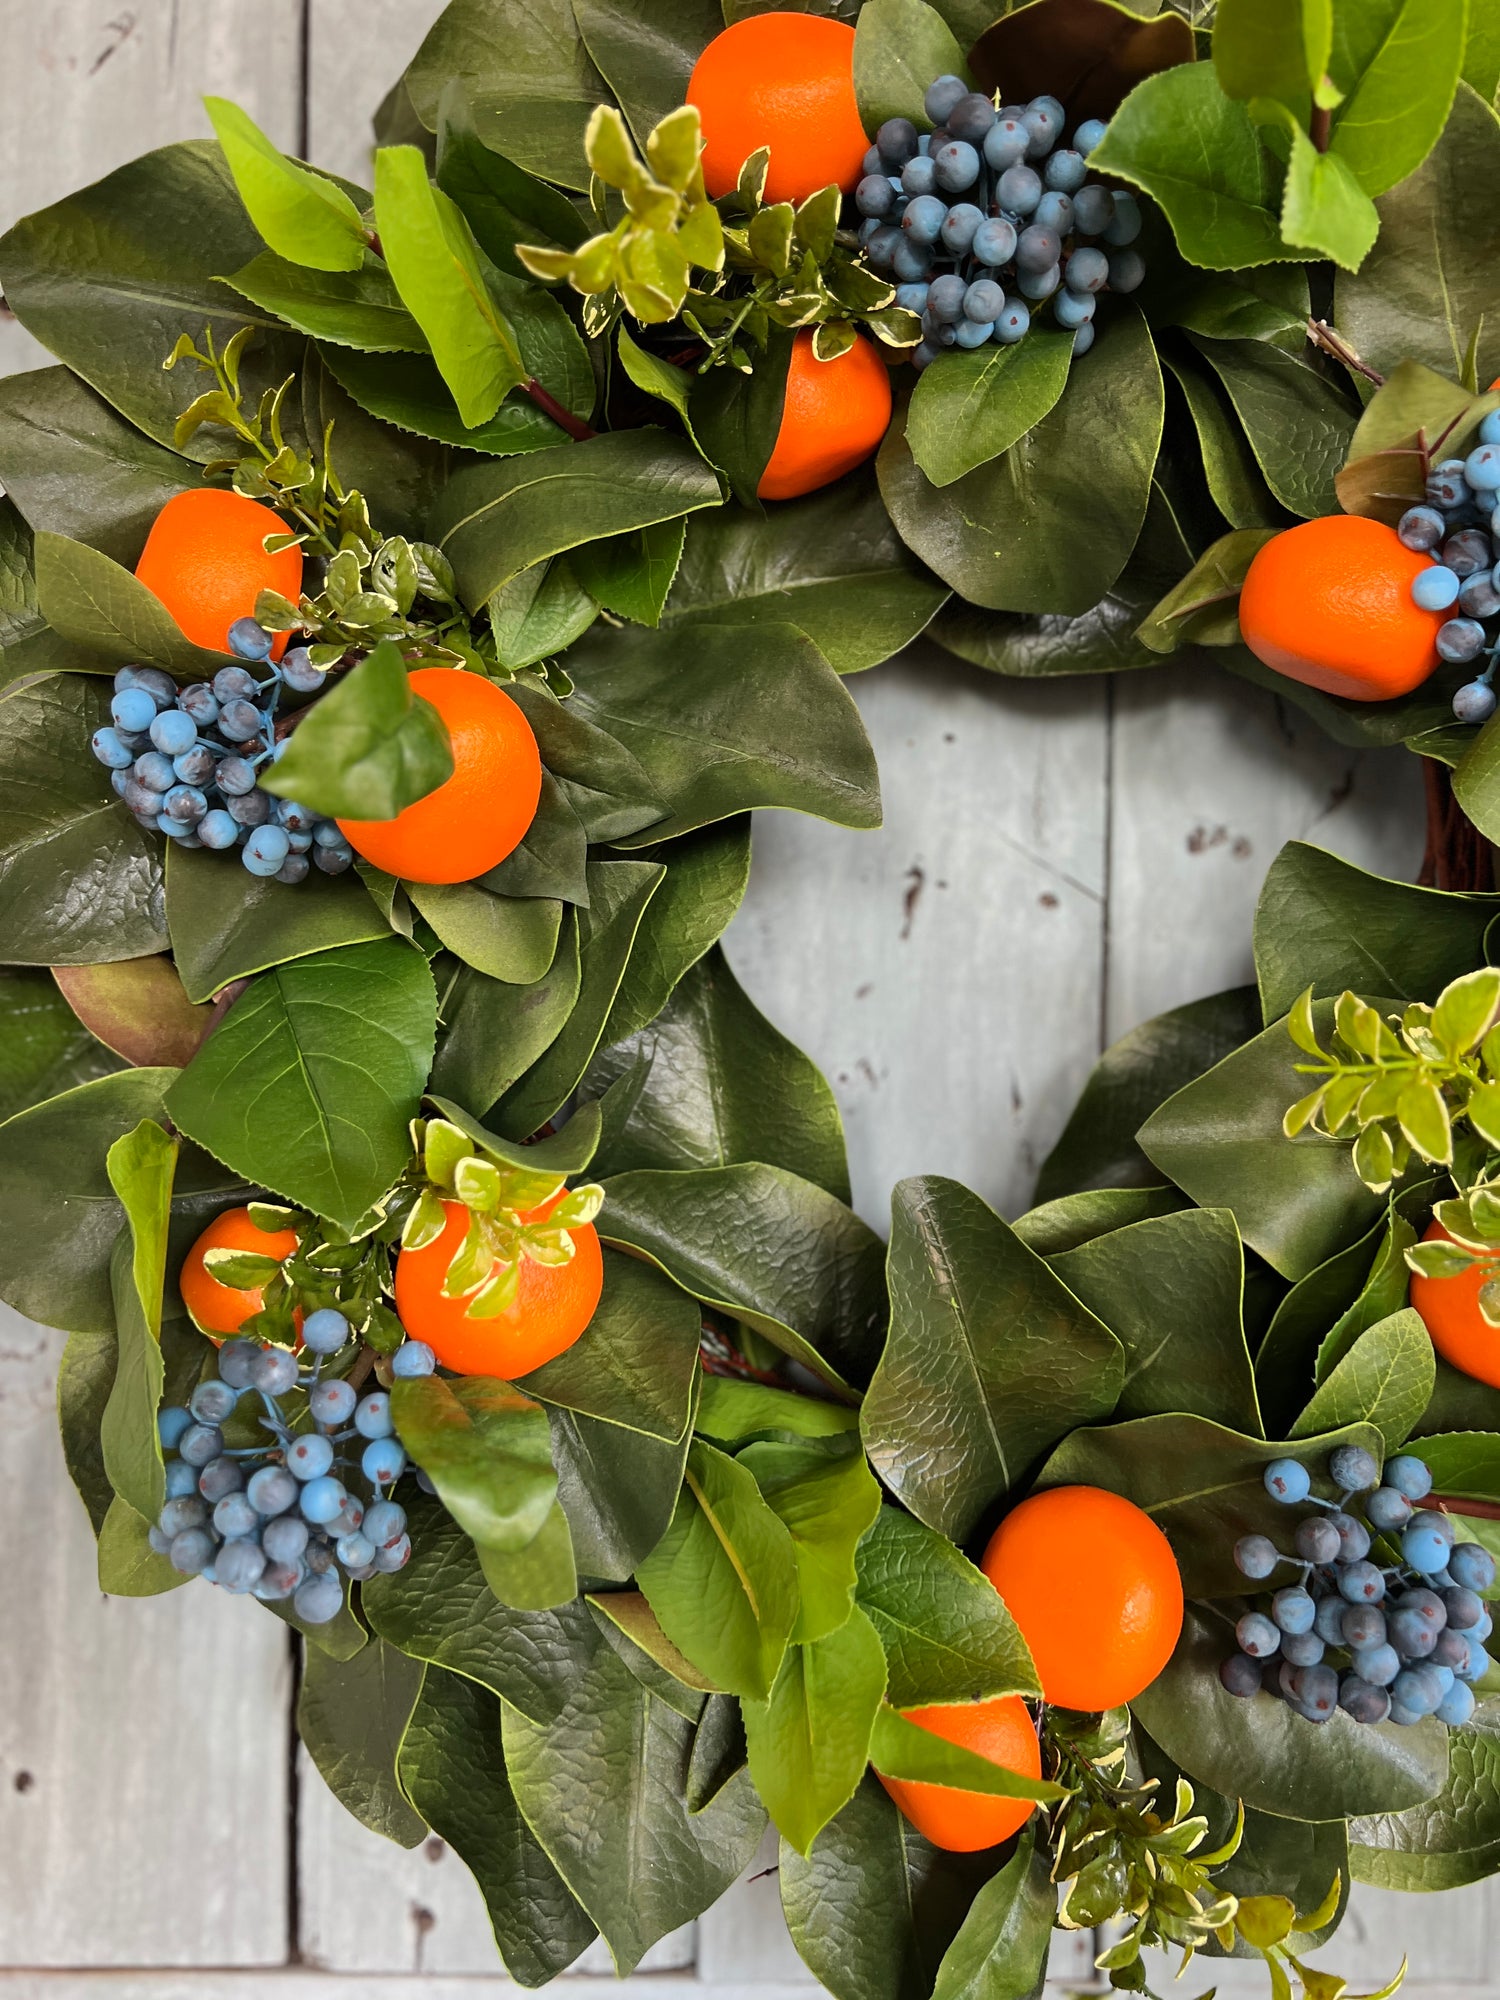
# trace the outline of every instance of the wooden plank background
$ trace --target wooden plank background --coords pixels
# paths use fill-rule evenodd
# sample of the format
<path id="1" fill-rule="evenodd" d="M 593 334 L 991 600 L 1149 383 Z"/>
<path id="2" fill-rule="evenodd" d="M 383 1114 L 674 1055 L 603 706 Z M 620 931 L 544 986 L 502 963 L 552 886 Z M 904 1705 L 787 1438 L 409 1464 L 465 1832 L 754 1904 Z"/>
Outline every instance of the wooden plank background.
<path id="1" fill-rule="evenodd" d="M 757 1000 L 831 1075 L 848 1123 L 858 1205 L 879 1228 L 894 1180 L 913 1171 L 952 1174 L 1015 1214 L 1101 1045 L 1147 1015 L 1248 976 L 1250 915 L 1266 865 L 1287 837 L 1308 837 L 1384 871 L 1412 874 L 1420 856 L 1420 786 L 1404 754 L 1358 755 L 1333 746 L 1283 704 L 1204 669 L 1162 670 L 1117 681 L 1021 684 L 987 677 L 923 645 L 853 684 L 882 761 L 886 829 L 861 835 L 774 813 L 757 825 L 751 891 L 727 941 L 734 967 Z M 0 1533 L 9 1556 L 0 1644 L 0 2000 L 439 2000 L 502 1986 L 477 1893 L 440 1841 L 406 1856 L 347 1820 L 293 1746 L 287 1636 L 253 1607 L 191 1589 L 146 1604 L 105 1600 L 96 1590 L 88 1528 L 61 1466 L 51 1403 L 60 1338 L 7 1313 L 0 1323 Z M 363 180 L 370 113 L 440 7 L 430 0 L 0 0 L 0 227 L 155 145 L 208 132 L 202 92 L 234 96 L 284 145 Z M 1433 1900 L 1359 1895 L 1331 1962 L 1375 1984 L 1405 1948 L 1423 1996 L 1495 1994 L 1495 1896 L 1481 1889 Z M 780 1927 L 774 1878 L 745 1881 L 709 1917 L 658 1947 L 634 1982 L 636 2000 L 711 1991 L 716 2000 L 807 2000 L 811 1987 Z M 16 324 L 0 322 L 0 373 L 46 360 Z M 1183 1987 L 1252 1991 L 1255 1967 L 1205 1967 Z M 1054 1955 L 1056 1980 L 1084 1984 L 1090 1952 L 1085 1940 Z M 609 1970 L 597 1947 L 582 1970 Z"/>

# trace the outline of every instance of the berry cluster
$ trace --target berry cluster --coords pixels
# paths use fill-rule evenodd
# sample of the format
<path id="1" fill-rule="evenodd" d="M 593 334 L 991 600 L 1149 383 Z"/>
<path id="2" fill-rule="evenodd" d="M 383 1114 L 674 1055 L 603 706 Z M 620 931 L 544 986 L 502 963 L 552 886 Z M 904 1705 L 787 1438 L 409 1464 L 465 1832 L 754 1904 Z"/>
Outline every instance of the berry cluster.
<path id="1" fill-rule="evenodd" d="M 1453 698 L 1453 712 L 1460 723 L 1485 723 L 1495 711 L 1498 701 L 1493 685 L 1500 646 L 1500 628 L 1485 629 L 1500 612 L 1500 527 L 1495 514 L 1500 501 L 1500 412 L 1491 412 L 1481 421 L 1478 446 L 1465 457 L 1445 460 L 1433 467 L 1426 481 L 1426 501 L 1407 510 L 1398 524 L 1398 537 L 1409 550 L 1431 556 L 1431 565 L 1412 582 L 1412 600 L 1425 611 L 1455 613 L 1437 630 L 1436 645 L 1440 658 L 1450 663 L 1486 662 L 1474 681 L 1460 688 Z"/>
<path id="2" fill-rule="evenodd" d="M 897 279 L 896 304 L 921 316 L 923 337 L 912 358 L 922 370 L 945 348 L 1017 343 L 1029 330 L 1033 311 L 1049 300 L 1057 324 L 1075 332 L 1074 353 L 1092 346 L 1097 295 L 1106 288 L 1129 293 L 1141 284 L 1146 266 L 1132 245 L 1141 230 L 1141 212 L 1133 195 L 1088 180 L 1087 156 L 1105 135 L 1104 123 L 1090 119 L 1076 128 L 1071 147 L 1061 145 L 1065 108 L 1051 95 L 1004 108 L 947 74 L 930 85 L 923 102 L 937 129 L 920 136 L 911 120 L 895 117 L 880 125 L 855 194 L 864 254 L 871 265 Z"/>
<path id="3" fill-rule="evenodd" d="M 295 1614 L 309 1625 L 327 1623 L 344 1603 L 341 1570 L 355 1581 L 400 1570 L 412 1554 L 404 1510 L 389 1496 L 408 1459 L 394 1428 L 389 1394 L 379 1389 L 360 1398 L 348 1381 L 323 1373 L 325 1359 L 343 1350 L 352 1335 L 348 1320 L 331 1307 L 309 1313 L 302 1327 L 303 1350 L 315 1358 L 307 1371 L 291 1350 L 243 1339 L 227 1340 L 218 1352 L 218 1375 L 200 1382 L 186 1406 L 163 1408 L 157 1421 L 163 1448 L 176 1454 L 166 1463 L 166 1500 L 149 1540 L 179 1571 L 267 1601 L 290 1600 Z M 435 1360 L 430 1346 L 408 1339 L 392 1358 L 392 1373 L 404 1379 L 432 1373 Z M 245 1403 L 261 1408 L 249 1429 L 269 1433 L 268 1440 L 234 1447 L 224 1429 L 238 1413 L 237 1429 L 245 1433 Z M 359 1467 L 371 1495 L 367 1503 L 350 1490 L 352 1459 L 341 1447 L 360 1450 Z M 296 1395 L 299 1403 L 288 1414 L 281 1399 Z"/>
<path id="4" fill-rule="evenodd" d="M 1479 1544 L 1456 1541 L 1451 1521 L 1443 1512 L 1415 1508 L 1432 1491 L 1431 1473 L 1418 1457 L 1403 1454 L 1388 1461 L 1383 1478 L 1371 1453 L 1348 1445 L 1331 1454 L 1328 1472 L 1341 1494 L 1336 1503 L 1311 1495 L 1309 1470 L 1296 1459 L 1280 1459 L 1267 1468 L 1264 1481 L 1273 1498 L 1289 1506 L 1306 1503 L 1326 1510 L 1300 1519 L 1293 1535 L 1295 1554 L 1285 1555 L 1263 1534 L 1243 1536 L 1233 1551 L 1237 1569 L 1251 1581 L 1265 1581 L 1281 1566 L 1301 1570 L 1301 1580 L 1276 1589 L 1267 1610 L 1250 1609 L 1237 1622 L 1239 1650 L 1220 1665 L 1220 1682 L 1233 1695 L 1277 1694 L 1304 1719 L 1323 1724 L 1340 1708 L 1361 1724 L 1413 1724 L 1430 1714 L 1451 1727 L 1466 1723 L 1476 1706 L 1472 1686 L 1492 1664 L 1483 1646 L 1493 1622 L 1480 1594 L 1495 1584 L 1496 1562 Z M 1354 1494 L 1364 1494 L 1362 1521 L 1349 1508 Z"/>
<path id="5" fill-rule="evenodd" d="M 293 884 L 307 878 L 310 862 L 332 876 L 350 868 L 354 852 L 335 823 L 297 802 L 276 798 L 258 786 L 257 772 L 281 753 L 274 726 L 282 690 L 311 694 L 324 686 L 325 671 L 313 665 L 305 648 L 290 648 L 280 663 L 270 663 L 271 635 L 254 619 L 242 618 L 229 628 L 229 650 L 266 670 L 260 681 L 245 666 L 225 666 L 211 680 L 179 687 L 166 671 L 126 666 L 115 674 L 111 722 L 92 736 L 93 756 L 110 770 L 114 788 L 143 829 L 165 833 L 184 848 L 238 849 L 245 868 L 254 875 Z"/>

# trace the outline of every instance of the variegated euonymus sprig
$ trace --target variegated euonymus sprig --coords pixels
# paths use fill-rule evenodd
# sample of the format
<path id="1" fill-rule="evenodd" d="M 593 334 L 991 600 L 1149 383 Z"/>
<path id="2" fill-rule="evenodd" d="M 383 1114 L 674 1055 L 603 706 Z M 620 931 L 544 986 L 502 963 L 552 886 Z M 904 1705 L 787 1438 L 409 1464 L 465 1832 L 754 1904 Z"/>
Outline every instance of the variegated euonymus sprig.
<path id="1" fill-rule="evenodd" d="M 743 165 L 736 191 L 716 204 L 706 196 L 701 169 L 701 134 L 697 109 L 687 105 L 668 114 L 648 136 L 643 162 L 617 109 L 600 105 L 592 114 L 584 139 L 600 230 L 574 251 L 518 245 L 517 254 L 533 274 L 547 282 L 567 282 L 585 297 L 584 324 L 590 335 L 604 335 L 625 313 L 644 326 L 678 322 L 702 353 L 695 358 L 698 373 L 723 363 L 748 372 L 754 349 L 763 349 L 771 327 L 815 327 L 818 358 L 832 359 L 853 343 L 856 320 L 893 346 L 911 346 L 921 337 L 918 319 L 894 306 L 894 289 L 858 257 L 856 244 L 839 231 L 840 191 L 831 185 L 798 204 L 763 202 L 769 152 L 762 148 Z M 621 202 L 624 213 L 607 228 L 612 207 Z"/>
<path id="2" fill-rule="evenodd" d="M 575 1255 L 571 1229 L 592 1221 L 603 1204 L 603 1189 L 592 1183 L 564 1193 L 566 1176 L 524 1166 L 443 1117 L 414 1121 L 412 1131 L 423 1183 L 400 1234 L 403 1248 L 420 1249 L 437 1240 L 446 1226 L 445 1202 L 460 1202 L 468 1211 L 468 1229 L 448 1268 L 442 1291 L 450 1298 L 467 1297 L 466 1317 L 485 1320 L 504 1312 L 516 1298 L 522 1258 L 547 1266 L 565 1265 Z"/>
<path id="3" fill-rule="evenodd" d="M 285 1346 L 296 1344 L 297 1315 L 332 1307 L 343 1314 L 360 1340 L 380 1354 L 393 1353 L 405 1336 L 390 1303 L 391 1253 L 412 1197 L 408 1189 L 399 1185 L 351 1230 L 278 1203 L 252 1202 L 248 1207 L 254 1225 L 265 1231 L 295 1230 L 298 1246 L 282 1261 L 244 1250 L 219 1248 L 206 1251 L 203 1266 L 216 1281 L 236 1289 L 255 1288 L 262 1292 L 262 1308 L 242 1325 L 243 1336 Z"/>

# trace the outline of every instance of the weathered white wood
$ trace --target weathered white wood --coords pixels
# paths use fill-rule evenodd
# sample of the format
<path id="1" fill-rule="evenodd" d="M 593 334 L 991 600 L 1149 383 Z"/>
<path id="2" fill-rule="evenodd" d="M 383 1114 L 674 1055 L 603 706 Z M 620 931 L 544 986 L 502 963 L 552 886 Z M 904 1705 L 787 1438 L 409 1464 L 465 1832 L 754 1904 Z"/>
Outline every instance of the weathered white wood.
<path id="1" fill-rule="evenodd" d="M 434 19 L 442 12 L 444 0 L 312 0 L 308 16 L 307 87 L 309 157 L 316 163 L 365 187 L 370 186 L 372 139 L 369 121 L 392 83 L 402 73 Z"/>
<path id="2" fill-rule="evenodd" d="M 79 1972 L 46 1973 L 29 1969 L 0 1970 L 0 2000 L 502 2000 L 514 2000 L 518 1988 L 500 1976 L 460 1976 L 329 1974 L 301 1968 L 269 1972 L 224 1971 L 216 1968 L 178 1973 L 150 1970 L 121 1973 Z M 686 1972 L 639 1976 L 631 1982 L 630 2000 L 809 2000 L 807 1985 L 702 1984 Z M 570 1977 L 559 1983 L 562 1991 L 595 1993 L 595 1983 Z M 1049 1990 L 1049 2000 L 1063 2000 L 1062 1992 Z"/>

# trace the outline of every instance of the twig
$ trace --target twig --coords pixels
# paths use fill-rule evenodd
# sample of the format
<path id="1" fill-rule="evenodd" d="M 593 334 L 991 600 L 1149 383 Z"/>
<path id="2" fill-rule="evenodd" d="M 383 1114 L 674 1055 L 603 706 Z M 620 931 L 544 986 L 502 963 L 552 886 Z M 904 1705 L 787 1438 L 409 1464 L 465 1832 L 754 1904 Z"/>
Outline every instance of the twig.
<path id="1" fill-rule="evenodd" d="M 365 1344 L 345 1379 L 350 1387 L 358 1390 L 368 1377 L 376 1361 L 376 1351 L 372 1346 Z"/>
<path id="2" fill-rule="evenodd" d="M 1305 322 L 1308 339 L 1314 346 L 1327 353 L 1353 371 L 1359 373 L 1378 387 L 1384 386 L 1385 377 L 1365 363 L 1358 354 L 1326 321 L 1310 318 Z"/>
<path id="3" fill-rule="evenodd" d="M 200 1048 L 210 1037 L 234 1003 L 251 983 L 247 977 L 229 981 L 214 997 L 211 1012 L 200 1042 Z"/>
<path id="4" fill-rule="evenodd" d="M 1327 153 L 1330 141 L 1331 123 L 1331 109 L 1314 104 L 1311 113 L 1309 125 L 1309 136 L 1314 147 L 1320 153 Z"/>
<path id="5" fill-rule="evenodd" d="M 1432 1493 L 1416 1503 L 1418 1507 L 1443 1513 L 1482 1519 L 1500 1520 L 1500 1504 L 1466 1497 L 1456 1497 Z"/>
<path id="6" fill-rule="evenodd" d="M 540 410 L 555 422 L 575 441 L 585 441 L 599 435 L 589 425 L 573 415 L 546 390 L 534 376 L 524 383 L 524 392 Z"/>

